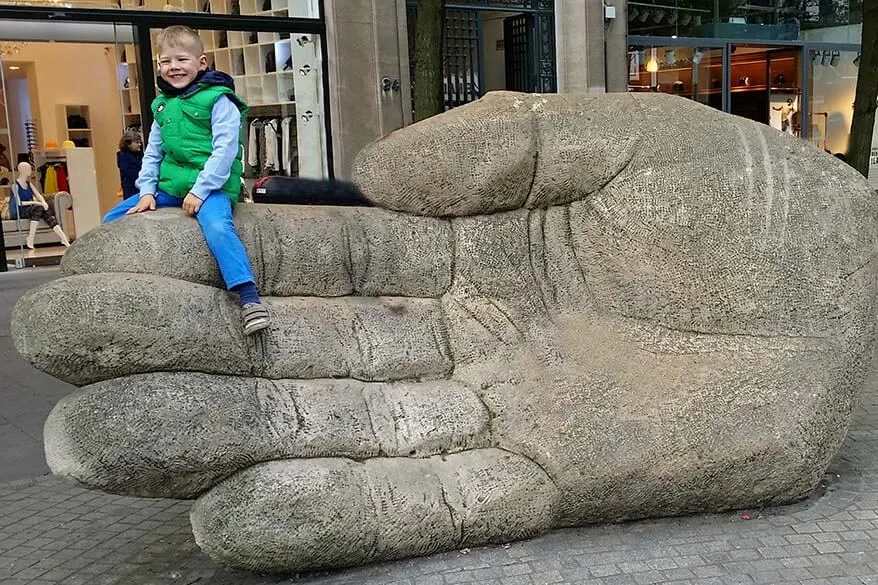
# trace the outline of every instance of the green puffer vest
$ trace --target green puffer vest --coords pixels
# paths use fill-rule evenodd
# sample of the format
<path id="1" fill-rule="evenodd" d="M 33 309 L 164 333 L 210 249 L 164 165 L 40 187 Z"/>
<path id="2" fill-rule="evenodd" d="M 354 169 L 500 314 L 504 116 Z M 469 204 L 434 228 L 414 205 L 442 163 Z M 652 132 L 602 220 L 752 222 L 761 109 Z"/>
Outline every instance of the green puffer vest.
<path id="1" fill-rule="evenodd" d="M 151 107 L 154 117 L 160 128 L 164 154 L 160 167 L 158 189 L 168 195 L 183 198 L 189 193 L 212 152 L 212 139 L 211 116 L 214 103 L 224 94 L 241 110 L 242 126 L 248 109 L 243 100 L 228 87 L 213 85 L 203 85 L 189 95 L 169 96 L 161 94 L 154 100 Z M 233 207 L 237 204 L 241 187 L 243 144 L 240 137 L 238 155 L 232 165 L 229 179 L 221 189 L 231 200 Z"/>

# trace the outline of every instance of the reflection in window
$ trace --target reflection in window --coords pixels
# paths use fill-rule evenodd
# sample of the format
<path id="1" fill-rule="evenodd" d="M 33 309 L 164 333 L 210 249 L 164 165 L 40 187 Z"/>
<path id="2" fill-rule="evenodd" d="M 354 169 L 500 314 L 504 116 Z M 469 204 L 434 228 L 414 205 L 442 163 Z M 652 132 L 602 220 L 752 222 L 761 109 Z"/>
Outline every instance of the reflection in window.
<path id="1" fill-rule="evenodd" d="M 66 0 L 61 4 L 52 0 L 0 0 L 0 5 L 6 4 L 77 8 L 92 8 L 181 12 L 190 13 L 256 16 L 265 16 L 287 18 L 320 18 L 318 0 Z"/>
<path id="2" fill-rule="evenodd" d="M 820 149 L 833 154 L 847 152 L 859 63 L 858 54 L 854 52 L 825 51 L 811 51 L 811 101 L 810 105 L 811 117 L 810 141 Z"/>
<path id="3" fill-rule="evenodd" d="M 862 10 L 863 0 L 749 0 L 745 2 L 735 2 L 727 0 L 680 0 L 673 2 L 653 0 L 634 0 L 628 2 L 628 34 L 673 37 L 746 38 L 768 40 L 795 40 L 800 38 L 801 31 L 862 23 Z"/>
<path id="4" fill-rule="evenodd" d="M 632 46 L 629 50 L 629 92 L 658 92 L 674 94 L 695 100 L 718 109 L 722 108 L 722 49 L 668 46 L 656 47 Z"/>

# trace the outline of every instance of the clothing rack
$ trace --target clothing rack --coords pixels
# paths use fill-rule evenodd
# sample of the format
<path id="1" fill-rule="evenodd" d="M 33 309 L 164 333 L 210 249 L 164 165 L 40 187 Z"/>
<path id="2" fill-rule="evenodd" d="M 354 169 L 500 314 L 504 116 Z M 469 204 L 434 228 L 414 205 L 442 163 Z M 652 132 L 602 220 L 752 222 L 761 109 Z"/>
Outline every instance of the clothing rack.
<path id="1" fill-rule="evenodd" d="M 54 151 L 43 151 L 39 155 L 40 164 L 34 168 L 38 175 L 38 181 L 42 194 L 49 195 L 59 192 L 70 192 L 69 180 L 68 176 L 69 172 L 66 155 L 62 153 Z"/>
<path id="2" fill-rule="evenodd" d="M 280 107 L 272 106 L 260 108 L 258 106 L 248 113 L 245 130 L 245 179 L 253 179 L 272 175 L 294 176 L 298 175 L 298 155 L 297 132 L 294 112 L 284 115 Z"/>
<path id="3" fill-rule="evenodd" d="M 49 149 L 47 150 L 33 150 L 35 161 L 39 160 L 42 165 L 48 162 L 67 162 L 67 157 L 65 151 L 61 149 Z"/>

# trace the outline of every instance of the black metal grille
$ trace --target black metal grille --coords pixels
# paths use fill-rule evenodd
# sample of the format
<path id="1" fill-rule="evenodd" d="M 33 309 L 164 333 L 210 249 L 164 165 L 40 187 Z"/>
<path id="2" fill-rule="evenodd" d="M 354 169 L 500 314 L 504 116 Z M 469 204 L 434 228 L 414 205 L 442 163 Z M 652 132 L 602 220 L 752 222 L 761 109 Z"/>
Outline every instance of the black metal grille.
<path id="1" fill-rule="evenodd" d="M 446 110 L 478 99 L 481 95 L 481 85 L 483 77 L 480 64 L 481 21 L 477 12 L 472 10 L 446 10 L 445 21 L 445 35 L 443 45 L 443 95 Z"/>
<path id="2" fill-rule="evenodd" d="M 482 29 L 480 13 L 486 9 L 522 10 L 522 14 L 507 19 L 506 26 L 512 26 L 514 30 L 504 29 L 506 51 L 513 51 L 511 59 L 507 57 L 506 69 L 507 89 L 526 92 L 556 92 L 555 75 L 554 0 L 448 0 L 445 12 L 442 53 L 444 109 L 449 109 L 476 100 L 483 94 L 484 74 L 482 63 Z M 412 96 L 414 96 L 414 75 L 415 33 L 418 9 L 418 0 L 409 0 L 407 7 L 407 18 Z"/>
<path id="3" fill-rule="evenodd" d="M 506 85 L 509 90 L 526 92 L 535 91 L 535 84 L 533 78 L 532 56 L 533 52 L 533 32 L 532 17 L 527 14 L 521 14 L 504 19 L 504 31 L 506 62 Z"/>

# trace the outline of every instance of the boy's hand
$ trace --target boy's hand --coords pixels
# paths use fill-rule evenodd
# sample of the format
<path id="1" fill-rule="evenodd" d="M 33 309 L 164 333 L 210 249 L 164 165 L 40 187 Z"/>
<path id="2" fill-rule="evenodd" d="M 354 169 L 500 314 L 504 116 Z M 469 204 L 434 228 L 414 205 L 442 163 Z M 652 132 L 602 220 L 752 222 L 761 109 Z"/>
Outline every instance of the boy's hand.
<path id="1" fill-rule="evenodd" d="M 126 212 L 127 215 L 138 213 L 146 211 L 151 211 L 156 209 L 156 202 L 155 197 L 151 194 L 146 194 L 141 196 L 137 205 Z"/>
<path id="2" fill-rule="evenodd" d="M 182 206 L 183 210 L 188 214 L 193 216 L 198 213 L 203 202 L 202 200 L 192 193 L 190 193 L 184 198 Z"/>

